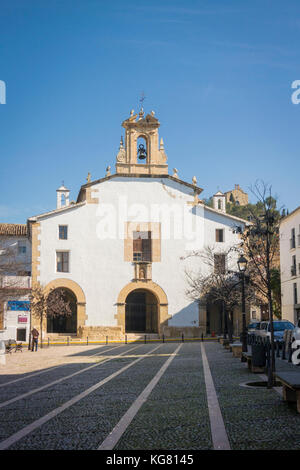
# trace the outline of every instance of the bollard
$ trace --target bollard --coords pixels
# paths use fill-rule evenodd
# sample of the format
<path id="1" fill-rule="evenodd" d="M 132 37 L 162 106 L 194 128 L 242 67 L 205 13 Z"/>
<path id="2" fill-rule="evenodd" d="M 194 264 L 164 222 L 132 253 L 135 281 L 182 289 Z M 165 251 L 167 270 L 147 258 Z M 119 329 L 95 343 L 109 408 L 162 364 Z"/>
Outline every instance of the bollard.
<path id="1" fill-rule="evenodd" d="M 48 336 L 48 348 L 50 345 L 50 341 Z"/>
<path id="2" fill-rule="evenodd" d="M 292 351 L 293 353 L 291 345 L 292 344 L 291 341 L 289 341 L 288 346 L 288 362 L 292 362 Z"/>
<path id="3" fill-rule="evenodd" d="M 69 347 L 69 337 L 67 337 L 67 344 Z"/>
<path id="4" fill-rule="evenodd" d="M 201 338 L 202 343 L 204 340 L 204 335 L 202 331 Z"/>
<path id="5" fill-rule="evenodd" d="M 279 358 L 280 356 L 279 345 L 279 341 L 276 341 L 276 357 Z"/>
<path id="6" fill-rule="evenodd" d="M 163 333 L 162 338 L 164 344 L 165 341 L 165 337 Z"/>
<path id="7" fill-rule="evenodd" d="M 184 333 L 182 333 L 182 342 L 184 342 Z"/>
<path id="8" fill-rule="evenodd" d="M 127 335 L 125 335 L 125 344 L 127 344 Z"/>
<path id="9" fill-rule="evenodd" d="M 87 337 L 87 346 L 88 344 L 88 335 Z"/>
<path id="10" fill-rule="evenodd" d="M 146 345 L 146 335 L 144 335 L 144 342 Z"/>
<path id="11" fill-rule="evenodd" d="M 108 345 L 108 336 L 106 336 L 106 345 Z"/>
<path id="12" fill-rule="evenodd" d="M 271 345 L 268 337 L 266 345 L 267 365 L 267 369 L 269 370 L 271 366 Z"/>
<path id="13" fill-rule="evenodd" d="M 286 346 L 285 341 L 282 345 L 282 360 L 286 360 Z"/>

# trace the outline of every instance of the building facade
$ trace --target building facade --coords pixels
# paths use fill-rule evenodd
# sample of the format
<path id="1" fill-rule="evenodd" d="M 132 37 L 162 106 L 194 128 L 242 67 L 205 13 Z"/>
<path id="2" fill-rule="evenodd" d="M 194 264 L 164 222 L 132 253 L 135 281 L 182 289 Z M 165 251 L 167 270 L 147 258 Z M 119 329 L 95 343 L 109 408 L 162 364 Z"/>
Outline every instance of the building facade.
<path id="1" fill-rule="evenodd" d="M 158 133 L 160 124 L 153 112 L 146 115 L 142 109 L 138 115 L 132 112 L 122 125 L 125 130 L 125 139 L 121 138 L 114 174 L 108 166 L 104 178 L 92 180 L 89 173 L 86 183 L 82 185 L 76 202 L 69 202 L 69 190 L 63 185 L 57 191 L 57 208 L 50 212 L 32 217 L 28 220 L 30 240 L 32 244 L 32 283 L 44 286 L 47 290 L 59 288 L 66 292 L 73 310 L 72 318 L 56 321 L 49 319 L 44 324 L 44 333 L 50 338 L 58 334 L 74 335 L 92 338 L 118 338 L 127 334 L 147 333 L 174 336 L 184 333 L 190 336 L 219 330 L 221 320 L 220 306 L 209 306 L 190 301 L 186 295 L 186 270 L 205 272 L 209 268 L 196 257 L 188 255 L 212 245 L 217 254 L 221 254 L 230 247 L 239 243 L 238 235 L 232 230 L 238 225 L 244 227 L 245 220 L 226 214 L 224 194 L 216 194 L 215 208 L 206 207 L 199 198 L 202 191 L 194 176 L 189 183 L 181 180 L 176 169 L 169 174 L 164 144 Z M 225 262 L 228 269 L 237 270 L 237 255 L 231 255 Z M 241 318 L 237 317 L 235 322 L 236 332 L 241 329 Z"/>
<path id="2" fill-rule="evenodd" d="M 282 308 L 282 318 L 290 321 L 295 324 L 300 317 L 300 206 L 291 213 L 282 219 L 280 223 L 280 260 L 281 282 Z"/>
<path id="3" fill-rule="evenodd" d="M 30 306 L 29 297 L 31 289 L 31 243 L 28 237 L 27 225 L 23 224 L 0 224 L 0 339 L 13 339 L 21 341 L 28 341 L 30 325 Z"/>

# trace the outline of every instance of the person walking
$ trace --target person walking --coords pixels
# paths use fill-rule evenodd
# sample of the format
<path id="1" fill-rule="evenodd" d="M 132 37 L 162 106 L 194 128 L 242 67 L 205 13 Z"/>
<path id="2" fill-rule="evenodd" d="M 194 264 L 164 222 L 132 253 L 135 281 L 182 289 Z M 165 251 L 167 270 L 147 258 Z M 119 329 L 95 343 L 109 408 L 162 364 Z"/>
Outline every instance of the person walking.
<path id="1" fill-rule="evenodd" d="M 37 329 L 35 328 L 34 327 L 31 333 L 32 335 L 32 352 L 34 351 L 34 347 L 35 347 L 35 351 L 37 351 L 38 345 L 38 341 L 39 333 Z"/>

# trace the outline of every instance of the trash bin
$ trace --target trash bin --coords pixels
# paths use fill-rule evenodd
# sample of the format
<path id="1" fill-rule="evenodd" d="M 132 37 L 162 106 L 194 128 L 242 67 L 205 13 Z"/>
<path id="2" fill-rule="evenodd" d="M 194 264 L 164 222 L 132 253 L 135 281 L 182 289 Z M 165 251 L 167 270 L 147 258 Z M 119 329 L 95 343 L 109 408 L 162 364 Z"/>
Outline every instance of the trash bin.
<path id="1" fill-rule="evenodd" d="M 5 342 L 2 340 L 0 340 L 0 364 L 5 365 L 6 363 L 6 355 L 5 357 L 6 349 Z"/>
<path id="2" fill-rule="evenodd" d="M 266 364 L 266 355 L 265 346 L 262 344 L 252 344 L 252 363 L 254 367 L 264 367 Z"/>

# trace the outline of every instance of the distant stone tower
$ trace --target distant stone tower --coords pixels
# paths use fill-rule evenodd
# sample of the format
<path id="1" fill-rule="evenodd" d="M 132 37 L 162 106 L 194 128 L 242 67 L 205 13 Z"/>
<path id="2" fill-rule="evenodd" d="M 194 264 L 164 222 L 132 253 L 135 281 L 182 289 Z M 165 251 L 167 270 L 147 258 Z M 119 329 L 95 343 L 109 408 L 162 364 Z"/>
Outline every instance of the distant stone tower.
<path id="1" fill-rule="evenodd" d="M 241 189 L 239 185 L 240 184 L 235 184 L 235 188 L 232 190 L 225 193 L 227 203 L 230 203 L 243 206 L 248 204 L 248 194 Z"/>
<path id="2" fill-rule="evenodd" d="M 131 111 L 130 117 L 121 124 L 125 129 L 125 147 L 122 138 L 121 139 L 119 151 L 117 155 L 116 173 L 125 174 L 154 174 L 161 175 L 168 174 L 167 156 L 165 155 L 163 140 L 161 139 L 159 145 L 159 138 L 158 129 L 160 125 L 158 119 L 154 117 L 154 111 L 146 115 L 142 107 L 138 115 Z"/>

